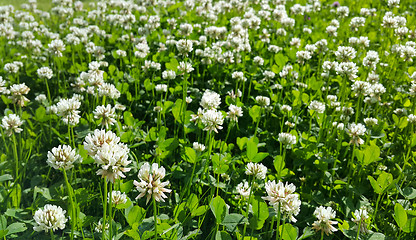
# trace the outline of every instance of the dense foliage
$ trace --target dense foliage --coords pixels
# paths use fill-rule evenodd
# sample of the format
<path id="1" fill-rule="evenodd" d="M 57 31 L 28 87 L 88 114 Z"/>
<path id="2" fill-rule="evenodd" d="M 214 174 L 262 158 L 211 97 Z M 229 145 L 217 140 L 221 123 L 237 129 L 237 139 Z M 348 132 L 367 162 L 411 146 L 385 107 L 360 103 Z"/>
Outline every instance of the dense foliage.
<path id="1" fill-rule="evenodd" d="M 36 9 L 36 1 L 30 0 L 17 10 L 12 5 L 0 7 L 1 68 L 0 73 L 1 114 L 0 175 L 0 238 L 7 239 L 318 239 L 412 239 L 416 237 L 415 185 L 416 133 L 416 70 L 413 63 L 416 53 L 415 2 L 408 0 L 339 1 L 299 0 L 225 0 L 109 0 L 88 4 L 66 0 L 53 0 L 53 8 L 46 12 Z"/>

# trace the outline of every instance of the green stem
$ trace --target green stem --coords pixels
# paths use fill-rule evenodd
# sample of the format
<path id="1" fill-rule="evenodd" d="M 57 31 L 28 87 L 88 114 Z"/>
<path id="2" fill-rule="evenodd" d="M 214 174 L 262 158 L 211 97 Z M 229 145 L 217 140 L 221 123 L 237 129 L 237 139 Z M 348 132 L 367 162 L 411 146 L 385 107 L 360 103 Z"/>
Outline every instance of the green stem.
<path id="1" fill-rule="evenodd" d="M 376 202 L 376 206 L 373 216 L 371 220 L 370 226 L 370 228 L 373 222 L 376 217 L 379 204 L 379 203 L 381 199 L 382 194 L 379 194 Z"/>
<path id="2" fill-rule="evenodd" d="M 362 219 L 360 219 L 360 220 L 357 231 L 356 240 L 360 239 L 359 238 L 360 231 L 362 222 Z"/>
<path id="3" fill-rule="evenodd" d="M 157 223 L 158 225 L 157 218 L 157 207 L 155 198 L 152 198 L 153 204 L 154 221 L 155 233 L 155 240 L 157 240 Z"/>
<path id="4" fill-rule="evenodd" d="M 12 135 L 13 141 L 13 152 L 15 160 L 15 179 L 18 179 L 19 167 L 19 160 L 18 158 L 17 147 L 15 134 L 14 131 Z"/>
<path id="5" fill-rule="evenodd" d="M 276 240 L 280 239 L 279 238 L 280 233 L 279 230 L 280 225 L 281 213 L 281 204 L 279 201 L 278 205 L 277 220 L 276 235 Z"/>
<path id="6" fill-rule="evenodd" d="M 70 202 L 70 207 L 72 212 L 71 213 L 71 234 L 70 236 L 71 240 L 74 238 L 74 231 L 76 219 L 75 207 L 73 201 L 72 187 L 71 186 L 69 183 L 66 171 L 65 169 L 62 169 L 63 171 L 65 182 L 67 186 L 68 195 Z"/>
<path id="7" fill-rule="evenodd" d="M 55 237 L 52 229 L 50 229 L 51 240 L 55 240 Z M 4 239 L 6 239 L 5 237 Z"/>
<path id="8" fill-rule="evenodd" d="M 105 233 L 106 219 L 107 202 L 107 198 L 108 192 L 107 194 L 108 189 L 107 184 L 107 177 L 104 177 L 104 188 L 103 205 L 103 220 L 102 227 L 103 225 L 102 235 L 102 239 L 106 239 Z"/>
<path id="9" fill-rule="evenodd" d="M 109 239 L 112 239 L 112 206 L 113 208 L 112 203 L 112 196 L 113 184 L 110 180 L 109 193 L 109 204 L 108 202 L 109 206 Z"/>

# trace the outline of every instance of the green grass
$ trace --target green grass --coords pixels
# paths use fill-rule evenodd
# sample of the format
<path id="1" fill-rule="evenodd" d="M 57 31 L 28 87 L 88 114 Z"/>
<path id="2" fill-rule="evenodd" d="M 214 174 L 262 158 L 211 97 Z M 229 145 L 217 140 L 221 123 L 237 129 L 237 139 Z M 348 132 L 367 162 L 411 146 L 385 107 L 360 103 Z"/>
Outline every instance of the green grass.
<path id="1" fill-rule="evenodd" d="M 20 8 L 21 4 L 28 3 L 28 0 L 12 0 L 14 1 L 8 0 L 0 0 L 0 6 L 7 5 L 12 5 L 16 8 Z M 45 10 L 43 11 L 51 9 L 52 4 L 52 0 L 37 0 L 38 9 Z M 87 7 L 86 3 L 94 1 L 95 0 L 82 0 L 80 1 L 84 2 L 84 7 Z"/>

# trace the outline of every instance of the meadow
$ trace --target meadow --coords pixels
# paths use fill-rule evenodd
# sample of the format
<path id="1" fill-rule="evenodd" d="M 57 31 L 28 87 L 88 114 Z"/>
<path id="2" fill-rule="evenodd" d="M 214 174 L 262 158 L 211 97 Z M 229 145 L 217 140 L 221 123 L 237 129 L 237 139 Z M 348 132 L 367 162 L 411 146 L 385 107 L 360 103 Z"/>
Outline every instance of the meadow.
<path id="1" fill-rule="evenodd" d="M 307 0 L 116 0 L 94 1 L 52 0 L 0 1 L 0 120 L 0 239 L 216 239 L 261 240 L 342 239 L 369 240 L 416 239 L 416 173 L 416 68 L 414 64 L 416 53 L 416 2 L 409 0 L 327 1 Z"/>

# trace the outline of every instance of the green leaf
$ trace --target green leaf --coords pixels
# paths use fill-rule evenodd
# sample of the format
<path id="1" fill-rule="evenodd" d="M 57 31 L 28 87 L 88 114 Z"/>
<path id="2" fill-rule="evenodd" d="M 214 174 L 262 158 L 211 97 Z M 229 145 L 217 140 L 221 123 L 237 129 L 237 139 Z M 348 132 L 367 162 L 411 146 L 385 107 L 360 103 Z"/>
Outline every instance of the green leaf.
<path id="1" fill-rule="evenodd" d="M 1 175 L 0 178 L 0 183 L 6 181 L 13 180 L 13 179 L 12 175 L 8 174 L 3 174 L 5 175 Z"/>
<path id="2" fill-rule="evenodd" d="M 244 150 L 243 149 L 245 145 L 248 141 L 248 138 L 246 137 L 241 138 L 237 137 L 237 145 L 238 145 L 240 150 Z"/>
<path id="3" fill-rule="evenodd" d="M 127 218 L 127 221 L 130 226 L 133 226 L 134 223 L 140 223 L 143 219 L 144 218 L 146 213 L 145 209 L 142 208 L 138 206 L 133 206 L 132 208 L 128 208 L 125 210 Z"/>
<path id="4" fill-rule="evenodd" d="M 195 216 L 200 216 L 204 214 L 206 214 L 204 213 L 208 210 L 208 206 L 206 205 L 204 205 L 199 207 L 190 213 L 192 214 L 190 215 Z"/>
<path id="5" fill-rule="evenodd" d="M 259 154 L 258 152 L 252 160 L 252 162 L 253 162 L 257 163 L 261 161 L 268 156 L 269 156 L 269 153 L 263 152 L 259 152 Z"/>
<path id="6" fill-rule="evenodd" d="M 35 119 L 40 122 L 44 122 L 48 120 L 48 116 L 46 114 L 46 109 L 42 106 L 40 106 L 40 107 L 36 109 L 35 115 Z"/>
<path id="7" fill-rule="evenodd" d="M 128 126 L 133 126 L 134 124 L 134 118 L 131 112 L 127 111 L 126 110 L 123 114 L 124 123 Z"/>
<path id="8" fill-rule="evenodd" d="M 282 156 L 281 155 L 277 155 L 274 159 L 274 165 L 275 169 L 277 172 L 278 176 L 281 176 L 282 170 L 284 169 L 285 165 L 285 163 Z"/>
<path id="9" fill-rule="evenodd" d="M 253 122 L 258 122 L 260 120 L 261 116 L 261 107 L 257 105 L 255 105 L 251 107 L 249 111 L 249 114 L 253 120 Z"/>
<path id="10" fill-rule="evenodd" d="M 258 152 L 257 143 L 254 142 L 253 139 L 250 139 L 247 143 L 247 156 L 250 161 L 252 161 L 257 154 Z"/>
<path id="11" fill-rule="evenodd" d="M 411 200 L 415 198 L 416 198 L 416 189 L 415 189 L 411 187 L 406 187 L 401 191 L 403 192 L 401 192 L 404 197 L 409 200 Z"/>
<path id="12" fill-rule="evenodd" d="M 412 233 L 416 232 L 416 217 L 412 217 L 414 218 L 409 218 L 406 224 L 402 230 L 407 233 Z"/>
<path id="13" fill-rule="evenodd" d="M 163 141 L 159 144 L 159 148 L 164 151 L 172 151 L 178 147 L 179 145 L 179 141 L 176 139 L 174 138 L 170 138 Z"/>
<path id="14" fill-rule="evenodd" d="M 380 148 L 377 146 L 372 144 L 364 147 L 363 152 L 364 156 L 363 161 L 363 165 L 366 166 L 370 164 L 379 160 L 380 154 Z"/>
<path id="15" fill-rule="evenodd" d="M 282 232 L 282 239 L 285 240 L 296 240 L 298 235 L 298 229 L 292 226 L 291 224 L 287 223 L 284 225 L 284 229 L 282 225 L 279 228 L 281 229 L 278 231 Z M 282 231 L 283 228 L 283 233 Z"/>
<path id="16" fill-rule="evenodd" d="M 191 212 L 198 208 L 198 202 L 199 200 L 196 194 L 192 193 L 188 198 L 186 204 L 186 205 L 189 209 Z"/>
<path id="17" fill-rule="evenodd" d="M 382 172 L 377 179 L 377 181 L 376 181 L 370 176 L 368 176 L 368 178 L 374 190 L 377 194 L 381 194 L 385 192 L 391 185 L 393 182 L 393 178 L 392 174 L 384 172 Z"/>
<path id="18" fill-rule="evenodd" d="M 408 218 L 407 219 L 407 214 L 405 210 L 401 204 L 397 203 L 396 203 L 394 207 L 394 218 L 398 226 L 402 229 L 404 228 L 407 222 Z"/>
<path id="19" fill-rule="evenodd" d="M 182 157 L 184 160 L 188 162 L 194 164 L 192 163 L 196 163 L 197 159 L 197 157 L 196 153 L 194 149 L 189 147 L 185 147 L 185 151 Z"/>
<path id="20" fill-rule="evenodd" d="M 226 215 L 224 219 L 221 224 L 222 225 L 226 227 L 228 232 L 234 232 L 239 224 L 243 224 L 248 223 L 248 220 L 243 215 L 235 213 L 231 213 L 231 214 Z"/>
<path id="21" fill-rule="evenodd" d="M 26 224 L 18 222 L 20 223 L 13 223 L 8 226 L 6 230 L 8 230 L 7 235 L 11 235 L 11 234 L 23 232 L 27 230 Z"/>
<path id="22" fill-rule="evenodd" d="M 369 182 L 370 180 L 371 185 L 376 193 L 378 194 L 382 194 L 380 193 L 382 192 L 380 187 L 377 182 L 372 176 L 368 176 Z"/>
<path id="23" fill-rule="evenodd" d="M 219 225 L 223 221 L 225 217 L 228 213 L 228 209 L 226 205 L 224 200 L 219 196 L 218 196 L 211 200 L 210 205 L 211 210 L 213 213 L 216 219 L 216 221 Z"/>
<path id="24" fill-rule="evenodd" d="M 267 203 L 259 196 L 256 196 L 251 203 L 253 215 L 249 218 L 250 228 L 258 230 L 262 228 L 266 219 L 269 217 L 269 212 Z"/>
<path id="25" fill-rule="evenodd" d="M 226 232 L 224 231 L 217 231 L 215 238 L 215 240 L 232 240 L 231 236 Z"/>
<path id="26" fill-rule="evenodd" d="M 218 155 L 220 154 L 216 154 L 212 156 L 213 169 L 215 174 L 221 174 L 226 173 L 229 168 L 229 166 L 226 161 L 225 158 L 225 157 Z"/>
<path id="27" fill-rule="evenodd" d="M 125 193 L 129 193 L 133 188 L 134 184 L 133 186 L 133 180 L 129 180 L 129 181 L 123 183 L 120 187 L 120 191 Z"/>

